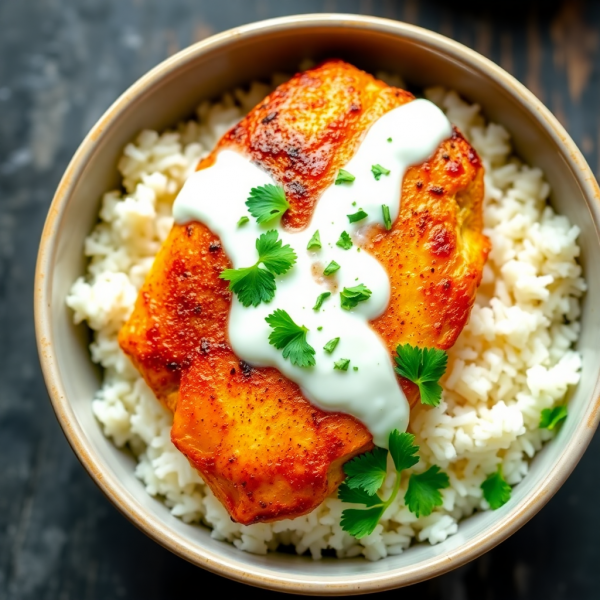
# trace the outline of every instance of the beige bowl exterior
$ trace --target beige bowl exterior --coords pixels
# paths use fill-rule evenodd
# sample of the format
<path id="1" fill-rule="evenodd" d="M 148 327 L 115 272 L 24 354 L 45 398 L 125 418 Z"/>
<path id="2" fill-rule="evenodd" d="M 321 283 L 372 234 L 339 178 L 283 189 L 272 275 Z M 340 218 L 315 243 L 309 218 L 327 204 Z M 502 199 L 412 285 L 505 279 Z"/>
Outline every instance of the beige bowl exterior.
<path id="1" fill-rule="evenodd" d="M 323 595 L 348 595 L 379 591 L 412 584 L 446 572 L 482 554 L 515 532 L 551 498 L 574 468 L 591 439 L 599 421 L 600 346 L 595 339 L 600 328 L 600 290 L 599 191 L 593 175 L 573 141 L 547 109 L 515 79 L 479 54 L 440 35 L 403 23 L 371 17 L 320 14 L 275 19 L 230 30 L 188 48 L 159 65 L 127 90 L 95 125 L 74 156 L 56 192 L 41 239 L 35 283 L 35 315 L 38 346 L 47 387 L 59 421 L 77 456 L 102 490 L 131 521 L 159 543 L 196 565 L 248 584 L 295 593 Z M 518 152 L 528 163 L 543 168 L 553 188 L 553 206 L 581 228 L 582 263 L 590 287 L 584 302 L 582 336 L 578 345 L 584 356 L 583 379 L 570 398 L 569 417 L 555 440 L 545 446 L 532 463 L 529 475 L 513 491 L 513 499 L 499 510 L 480 513 L 461 522 L 458 533 L 437 546 L 418 544 L 402 554 L 373 563 L 360 559 L 313 561 L 309 558 L 280 554 L 257 556 L 238 551 L 234 546 L 211 539 L 208 528 L 187 525 L 173 516 L 161 502 L 149 496 L 134 475 L 134 460 L 104 437 L 90 410 L 92 399 L 100 384 L 100 374 L 91 362 L 88 349 L 89 335 L 84 326 L 75 327 L 64 300 L 73 281 L 84 272 L 83 242 L 96 220 L 102 193 L 118 185 L 117 161 L 123 146 L 143 128 L 161 129 L 190 114 L 199 102 L 257 78 L 268 78 L 273 71 L 292 72 L 303 58 L 342 57 L 367 70 L 398 72 L 414 86 L 442 85 L 457 89 L 464 97 L 483 106 L 487 117 L 508 127 Z"/>

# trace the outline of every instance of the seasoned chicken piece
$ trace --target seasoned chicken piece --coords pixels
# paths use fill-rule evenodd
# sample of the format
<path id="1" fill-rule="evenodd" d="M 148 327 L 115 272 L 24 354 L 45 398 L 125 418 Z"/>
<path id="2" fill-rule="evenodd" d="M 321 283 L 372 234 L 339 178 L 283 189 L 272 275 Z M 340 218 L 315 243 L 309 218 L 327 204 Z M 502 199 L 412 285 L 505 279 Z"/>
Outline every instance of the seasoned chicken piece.
<path id="1" fill-rule="evenodd" d="M 120 333 L 119 342 L 159 399 L 175 413 L 171 439 L 199 471 L 235 521 L 246 524 L 299 516 L 315 509 L 343 478 L 342 463 L 372 447 L 372 436 L 362 424 L 349 415 L 323 412 L 303 398 L 298 387 L 273 369 L 254 369 L 236 359 L 227 341 L 227 323 L 231 294 L 219 274 L 230 265 L 217 237 L 200 223 L 174 226 L 140 292 L 133 314 Z M 389 271 L 392 292 L 390 304 L 385 313 L 372 323 L 393 355 L 398 342 L 449 349 L 467 321 L 490 245 L 482 232 L 483 169 L 475 152 L 457 131 L 445 141 L 431 159 L 407 171 L 402 188 L 401 211 L 390 232 L 373 227 L 365 247 Z M 207 169 L 222 148 L 236 149 L 262 166 L 284 187 L 290 207 L 281 223 L 289 229 L 301 229 L 309 223 L 317 200 L 355 151 L 370 125 L 384 113 L 413 99 L 410 93 L 393 88 L 342 61 L 329 61 L 282 84 L 224 137 L 214 152 L 198 166 Z M 417 387 L 403 379 L 400 383 L 412 403 L 418 399 Z"/>

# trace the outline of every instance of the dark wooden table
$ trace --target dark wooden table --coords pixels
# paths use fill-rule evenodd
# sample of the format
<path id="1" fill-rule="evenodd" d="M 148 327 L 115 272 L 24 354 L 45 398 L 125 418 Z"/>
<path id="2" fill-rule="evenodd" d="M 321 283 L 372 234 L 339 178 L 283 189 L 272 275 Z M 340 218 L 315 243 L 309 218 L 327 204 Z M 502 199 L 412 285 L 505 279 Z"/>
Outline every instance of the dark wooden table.
<path id="1" fill-rule="evenodd" d="M 55 188 L 67 164 L 86 132 L 115 98 L 147 70 L 180 49 L 211 34 L 249 21 L 302 12 L 350 12 L 377 15 L 408 21 L 445 34 L 490 57 L 521 80 L 551 108 L 573 136 L 598 174 L 600 137 L 600 2 L 507 0 L 496 3 L 423 0 L 19 0 L 0 0 L 0 354 L 0 598 L 16 600 L 162 599 L 202 595 L 212 585 L 219 585 L 219 595 L 252 591 L 189 565 L 148 539 L 121 516 L 101 494 L 78 463 L 55 420 L 38 365 L 32 318 L 33 273 L 39 235 Z M 600 439 L 598 435 L 565 486 L 535 518 L 511 539 L 473 563 L 435 580 L 382 596 L 427 599 L 499 599 L 590 600 L 600 598 L 600 471 L 599 467 Z"/>

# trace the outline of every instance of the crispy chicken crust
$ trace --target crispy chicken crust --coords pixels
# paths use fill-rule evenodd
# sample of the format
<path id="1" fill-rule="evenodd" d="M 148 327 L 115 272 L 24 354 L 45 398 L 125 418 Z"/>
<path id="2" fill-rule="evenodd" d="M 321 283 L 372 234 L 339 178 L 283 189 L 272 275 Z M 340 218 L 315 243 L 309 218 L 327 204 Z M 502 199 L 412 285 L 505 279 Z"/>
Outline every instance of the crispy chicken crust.
<path id="1" fill-rule="evenodd" d="M 323 412 L 304 399 L 298 387 L 274 369 L 255 369 L 237 359 L 227 341 L 227 321 L 232 294 L 218 274 L 231 265 L 218 239 L 200 222 L 174 226 L 158 255 L 141 290 L 132 315 L 119 334 L 119 343 L 161 402 L 175 413 L 171 439 L 200 473 L 235 521 L 246 524 L 296 517 L 315 509 L 343 480 L 342 463 L 374 446 L 366 426 L 347 414 Z M 390 306 L 372 325 L 393 354 L 398 343 L 450 348 L 467 321 L 490 245 L 482 232 L 483 169 L 475 152 L 457 130 L 428 161 L 407 171 L 403 184 L 400 215 L 389 232 L 377 227 L 372 229 L 365 248 L 388 269 L 392 291 Z M 278 88 L 223 137 L 214 152 L 200 163 L 199 168 L 208 168 L 221 148 L 237 149 L 267 170 L 285 189 L 290 208 L 281 223 L 289 229 L 301 229 L 309 224 L 316 202 L 354 152 L 371 124 L 386 112 L 414 99 L 408 92 L 393 88 L 344 62 L 333 60 L 300 74 Z M 417 386 L 398 378 L 411 403 L 418 399 Z"/>

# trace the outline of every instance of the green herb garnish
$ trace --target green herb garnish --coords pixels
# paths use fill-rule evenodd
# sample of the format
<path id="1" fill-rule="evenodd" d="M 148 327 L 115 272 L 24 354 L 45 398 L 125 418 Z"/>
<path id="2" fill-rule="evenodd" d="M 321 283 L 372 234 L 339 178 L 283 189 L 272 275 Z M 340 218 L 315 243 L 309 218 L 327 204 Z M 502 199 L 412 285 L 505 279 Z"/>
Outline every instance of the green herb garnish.
<path id="1" fill-rule="evenodd" d="M 367 217 L 368 215 L 364 210 L 360 209 L 355 213 L 347 215 L 349 222 L 352 223 L 357 222 Z"/>
<path id="2" fill-rule="evenodd" d="M 332 260 L 327 266 L 322 273 L 326 276 L 328 276 L 334 273 L 341 268 L 340 267 L 340 266 L 336 261 Z"/>
<path id="3" fill-rule="evenodd" d="M 389 207 L 386 205 L 382 205 L 382 211 L 385 227 L 387 231 L 391 230 L 392 226 L 392 224 Z"/>
<path id="4" fill-rule="evenodd" d="M 441 400 L 442 388 L 439 384 L 439 380 L 445 372 L 447 364 L 447 352 L 436 348 L 418 348 L 406 344 L 397 346 L 397 355 L 395 359 L 398 366 L 394 369 L 398 374 L 416 384 L 419 388 L 421 403 L 432 406 L 437 406 Z"/>
<path id="5" fill-rule="evenodd" d="M 327 342 L 323 348 L 326 352 L 330 354 L 334 351 L 340 340 L 340 339 L 341 338 L 337 337 Z"/>
<path id="6" fill-rule="evenodd" d="M 512 490 L 503 477 L 501 465 L 499 465 L 497 471 L 488 476 L 484 482 L 480 486 L 483 492 L 483 496 L 490 506 L 491 510 L 496 510 L 505 504 L 510 499 Z"/>
<path id="7" fill-rule="evenodd" d="M 348 288 L 344 288 L 340 294 L 341 300 L 341 307 L 346 310 L 350 310 L 358 305 L 358 303 L 363 302 L 369 299 L 372 293 L 367 287 L 362 284 Z"/>
<path id="8" fill-rule="evenodd" d="M 343 249 L 347 250 L 351 248 L 353 244 L 351 239 L 349 235 L 346 231 L 343 231 L 339 239 L 336 243 L 337 246 Z"/>
<path id="9" fill-rule="evenodd" d="M 236 269 L 226 269 L 221 272 L 220 278 L 229 281 L 229 289 L 235 293 L 243 306 L 257 306 L 262 302 L 268 303 L 273 299 L 276 287 L 274 275 L 281 275 L 285 273 L 295 264 L 297 257 L 293 249 L 288 245 L 283 246 L 275 230 L 270 230 L 259 237 L 256 242 L 256 247 L 259 256 L 258 260 L 253 266 Z"/>
<path id="10" fill-rule="evenodd" d="M 288 358 L 293 365 L 301 367 L 310 367 L 315 365 L 314 348 L 307 343 L 306 336 L 309 330 L 305 326 L 300 326 L 295 323 L 287 312 L 281 309 L 277 309 L 265 319 L 273 330 L 269 336 L 269 343 L 278 349 L 282 349 L 283 358 Z"/>
<path id="11" fill-rule="evenodd" d="M 284 189 L 279 186 L 271 184 L 252 188 L 246 204 L 251 215 L 256 218 L 259 224 L 266 223 L 275 218 L 282 215 L 288 210 L 290 206 L 286 199 Z"/>
<path id="12" fill-rule="evenodd" d="M 539 428 L 553 430 L 559 426 L 567 417 L 567 405 L 561 405 L 550 409 L 543 409 L 540 418 Z"/>
<path id="13" fill-rule="evenodd" d="M 350 183 L 354 181 L 356 177 L 344 169 L 340 169 L 335 181 L 335 185 L 339 185 L 345 183 Z"/>
<path id="14" fill-rule="evenodd" d="M 419 462 L 418 452 L 419 447 L 414 444 L 414 435 L 393 430 L 389 437 L 389 452 L 392 458 L 396 472 L 396 479 L 391 493 L 387 500 L 382 499 L 378 493 L 385 480 L 387 473 L 387 461 L 388 451 L 377 447 L 371 452 L 359 456 L 343 465 L 347 478 L 338 489 L 338 498 L 344 502 L 364 505 L 365 509 L 347 509 L 343 511 L 341 522 L 342 529 L 359 539 L 372 533 L 386 510 L 394 501 L 399 491 L 402 471 L 411 468 Z M 435 465 L 423 473 L 411 475 L 404 501 L 409 510 L 415 514 L 425 516 L 431 514 L 433 508 L 442 504 L 442 498 L 439 490 L 449 486 L 448 476 Z"/>
<path id="15" fill-rule="evenodd" d="M 387 142 L 392 142 L 392 138 L 390 137 L 388 137 L 387 140 Z"/>
<path id="16" fill-rule="evenodd" d="M 324 301 L 330 296 L 331 296 L 331 292 L 324 292 L 318 296 L 317 300 L 314 307 L 313 306 L 313 310 L 318 311 L 321 307 Z"/>
<path id="17" fill-rule="evenodd" d="M 449 479 L 447 474 L 441 471 L 437 465 L 433 465 L 423 473 L 411 475 L 405 497 L 405 502 L 410 511 L 414 513 L 417 517 L 430 515 L 435 507 L 442 504 L 443 500 L 439 490 L 449 487 Z"/>
<path id="18" fill-rule="evenodd" d="M 343 371 L 347 371 L 350 363 L 350 359 L 349 359 L 342 358 L 335 362 L 334 363 L 334 369 L 337 370 Z"/>
<path id="19" fill-rule="evenodd" d="M 238 220 L 237 225 L 239 228 L 249 222 L 249 217 L 245 216 L 243 216 Z"/>
<path id="20" fill-rule="evenodd" d="M 371 170 L 376 180 L 380 179 L 381 175 L 386 175 L 386 176 L 390 174 L 390 170 L 385 168 L 382 166 L 378 164 L 371 166 Z"/>
<path id="21" fill-rule="evenodd" d="M 321 243 L 319 231 L 317 229 L 309 241 L 307 245 L 307 249 L 310 250 L 314 250 L 321 249 L 322 246 Z"/>

